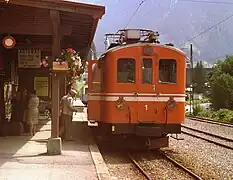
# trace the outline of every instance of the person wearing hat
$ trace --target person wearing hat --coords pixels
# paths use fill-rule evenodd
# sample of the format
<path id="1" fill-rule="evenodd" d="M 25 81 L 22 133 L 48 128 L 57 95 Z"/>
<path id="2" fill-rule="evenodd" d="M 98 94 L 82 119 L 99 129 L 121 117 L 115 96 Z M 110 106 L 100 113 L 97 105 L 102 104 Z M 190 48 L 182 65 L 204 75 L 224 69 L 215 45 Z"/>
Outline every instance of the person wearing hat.
<path id="1" fill-rule="evenodd" d="M 71 129 L 72 120 L 73 116 L 73 112 L 77 112 L 77 108 L 76 110 L 73 105 L 74 98 L 77 93 L 74 89 L 70 89 L 69 93 L 66 95 L 62 97 L 60 104 L 61 113 L 60 132 L 60 136 L 65 140 L 72 140 Z"/>

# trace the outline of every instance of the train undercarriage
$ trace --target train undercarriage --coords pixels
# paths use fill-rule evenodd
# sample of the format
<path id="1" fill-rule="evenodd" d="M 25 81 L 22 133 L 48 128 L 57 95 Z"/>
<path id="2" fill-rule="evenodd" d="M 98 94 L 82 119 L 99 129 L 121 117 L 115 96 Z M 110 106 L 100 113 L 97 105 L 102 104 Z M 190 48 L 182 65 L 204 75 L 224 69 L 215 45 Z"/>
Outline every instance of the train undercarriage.
<path id="1" fill-rule="evenodd" d="M 110 124 L 93 122 L 89 122 L 88 125 L 92 127 L 92 131 L 95 137 L 97 137 L 103 141 L 107 141 L 114 144 L 115 145 L 119 146 L 123 146 L 127 148 L 142 149 L 146 148 L 147 149 L 157 149 L 170 146 L 169 145 L 169 139 L 168 134 L 180 134 L 181 132 L 181 125 L 179 124 L 149 124 L 145 123 L 135 124 Z"/>

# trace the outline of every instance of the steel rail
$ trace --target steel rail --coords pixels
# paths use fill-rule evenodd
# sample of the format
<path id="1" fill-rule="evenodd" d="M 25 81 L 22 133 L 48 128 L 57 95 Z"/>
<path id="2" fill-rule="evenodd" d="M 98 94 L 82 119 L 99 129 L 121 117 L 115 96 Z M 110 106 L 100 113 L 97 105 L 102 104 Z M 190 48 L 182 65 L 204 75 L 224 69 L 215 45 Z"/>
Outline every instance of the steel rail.
<path id="1" fill-rule="evenodd" d="M 196 174 L 190 170 L 188 169 L 184 166 L 172 158 L 167 155 L 167 154 L 160 150 L 157 151 L 164 157 L 171 162 L 176 166 L 181 169 L 185 172 L 187 173 L 194 178 L 198 180 L 202 180 L 203 179 Z"/>
<path id="2" fill-rule="evenodd" d="M 196 132 L 205 134 L 213 137 L 221 139 L 226 141 L 233 142 L 233 139 L 232 139 L 225 137 L 214 134 L 204 131 L 193 128 L 183 125 L 180 126 L 182 127 Z"/>
<path id="3" fill-rule="evenodd" d="M 190 136 L 197 137 L 195 138 L 201 139 L 214 144 L 225 148 L 233 150 L 233 147 L 220 143 L 206 138 L 200 136 L 187 132 L 186 132 L 182 130 L 181 132 L 184 134 L 186 134 Z"/>
<path id="4" fill-rule="evenodd" d="M 128 153 L 128 156 L 129 158 L 136 167 L 143 175 L 147 180 L 152 180 L 148 174 L 144 171 L 133 157 Z"/>
<path id="5" fill-rule="evenodd" d="M 213 120 L 209 120 L 204 118 L 196 117 L 187 117 L 187 119 L 195 121 L 203 122 L 211 124 L 214 124 L 227 127 L 233 128 L 233 124 L 232 123 L 218 122 Z"/>

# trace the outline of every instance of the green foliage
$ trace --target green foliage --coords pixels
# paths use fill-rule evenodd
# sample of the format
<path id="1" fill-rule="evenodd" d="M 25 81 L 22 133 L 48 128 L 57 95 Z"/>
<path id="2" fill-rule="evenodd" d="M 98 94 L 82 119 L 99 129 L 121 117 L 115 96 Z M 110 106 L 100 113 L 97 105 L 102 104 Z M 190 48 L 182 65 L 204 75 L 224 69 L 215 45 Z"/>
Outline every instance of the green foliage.
<path id="1" fill-rule="evenodd" d="M 231 122 L 233 122 L 233 111 L 228 109 L 219 109 L 221 110 L 217 111 L 217 113 L 215 117 L 214 118 L 214 119 L 222 121 Z"/>
<path id="2" fill-rule="evenodd" d="M 198 116 L 210 118 L 214 118 L 213 114 L 215 114 L 210 110 L 204 110 L 200 112 L 199 111 Z"/>
<path id="3" fill-rule="evenodd" d="M 203 108 L 199 105 L 201 104 L 198 104 L 194 106 L 193 111 L 193 115 L 196 116 L 201 112 L 203 111 Z"/>
<path id="4" fill-rule="evenodd" d="M 204 98 L 200 100 L 194 100 L 194 104 L 208 103 L 210 102 L 210 99 L 208 98 Z M 189 105 L 190 103 L 189 99 L 187 102 L 186 100 L 186 105 Z M 192 101 L 192 103 L 193 103 L 193 102 Z"/>
<path id="5" fill-rule="evenodd" d="M 211 97 L 213 108 L 217 110 L 222 108 L 233 109 L 233 62 L 233 56 L 230 56 L 232 57 L 228 57 L 225 61 L 218 61 L 216 65 L 213 70 L 212 74 L 210 74 Z"/>
<path id="6" fill-rule="evenodd" d="M 228 109 L 221 109 L 217 111 L 212 110 L 210 109 L 206 110 L 198 108 L 195 113 L 197 113 L 193 115 L 196 116 L 204 117 L 208 118 L 213 119 L 217 121 L 225 122 L 229 122 L 233 123 L 233 111 Z M 187 115 L 189 115 L 188 113 Z"/>

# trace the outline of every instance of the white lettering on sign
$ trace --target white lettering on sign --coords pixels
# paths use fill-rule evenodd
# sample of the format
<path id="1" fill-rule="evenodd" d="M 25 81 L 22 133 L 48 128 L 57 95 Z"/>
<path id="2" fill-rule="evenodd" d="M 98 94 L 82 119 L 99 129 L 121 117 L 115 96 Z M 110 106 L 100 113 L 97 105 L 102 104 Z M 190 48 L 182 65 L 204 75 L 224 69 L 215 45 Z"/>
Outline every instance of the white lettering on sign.
<path id="1" fill-rule="evenodd" d="M 41 50 L 39 49 L 19 49 L 18 52 L 18 67 L 21 68 L 40 68 L 41 56 Z"/>

